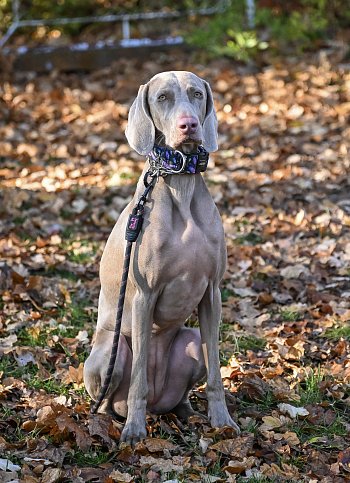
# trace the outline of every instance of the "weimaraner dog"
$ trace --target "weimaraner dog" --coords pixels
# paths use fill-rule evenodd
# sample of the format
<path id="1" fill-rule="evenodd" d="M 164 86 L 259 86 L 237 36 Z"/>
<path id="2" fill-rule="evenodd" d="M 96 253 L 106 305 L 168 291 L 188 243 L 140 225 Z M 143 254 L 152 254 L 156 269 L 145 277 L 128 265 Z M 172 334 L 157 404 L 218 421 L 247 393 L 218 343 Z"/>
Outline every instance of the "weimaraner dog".
<path id="1" fill-rule="evenodd" d="M 110 386 L 100 411 L 116 413 L 127 418 L 120 440 L 133 444 L 146 436 L 145 419 L 147 410 L 155 414 L 174 412 L 185 419 L 193 413 L 188 397 L 190 389 L 207 373 L 208 414 L 212 427 L 231 426 L 239 434 L 239 429 L 227 410 L 220 373 L 218 344 L 221 313 L 221 300 L 219 286 L 226 264 L 226 249 L 220 216 L 201 175 L 197 174 L 171 174 L 159 177 L 145 210 L 143 227 L 132 254 L 117 358 Z M 190 72 L 173 71 L 158 74 L 140 88 L 129 114 L 126 136 L 131 147 L 140 155 L 149 155 L 155 144 L 179 151 L 185 156 L 196 151 L 201 144 L 208 153 L 217 150 L 217 123 L 210 84 Z M 100 272 L 101 285 L 97 326 L 93 348 L 85 364 L 84 375 L 85 385 L 92 399 L 96 399 L 105 377 L 111 350 L 125 246 L 126 242 L 124 238 L 126 224 L 133 207 L 144 191 L 142 174 L 134 198 L 121 214 L 107 242 L 102 258 Z M 185 321 L 198 306 L 200 329 L 184 327 Z M 150 168 L 147 161 L 144 173 Z"/>

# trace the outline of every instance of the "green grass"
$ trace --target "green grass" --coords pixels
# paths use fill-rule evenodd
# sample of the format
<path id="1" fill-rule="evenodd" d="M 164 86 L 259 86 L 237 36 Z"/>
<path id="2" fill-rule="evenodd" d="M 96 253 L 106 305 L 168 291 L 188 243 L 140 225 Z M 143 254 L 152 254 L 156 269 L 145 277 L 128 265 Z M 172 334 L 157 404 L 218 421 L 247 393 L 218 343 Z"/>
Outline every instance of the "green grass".
<path id="1" fill-rule="evenodd" d="M 331 340 L 338 340 L 342 338 L 347 339 L 345 340 L 350 340 L 350 324 L 346 323 L 345 325 L 331 328 L 326 330 L 325 334 L 324 332 L 324 337 L 325 337 Z"/>
<path id="2" fill-rule="evenodd" d="M 62 320 L 59 328 L 55 329 L 56 334 L 66 337 L 76 337 L 76 336 L 80 330 L 90 328 L 90 332 L 93 324 L 94 325 L 96 321 L 96 313 L 89 313 L 85 308 L 90 305 L 90 301 L 86 300 L 81 300 L 77 301 L 73 299 L 71 304 L 63 307 L 59 308 L 58 320 Z M 61 327 L 66 323 L 65 327 Z"/>
<path id="3" fill-rule="evenodd" d="M 47 334 L 40 331 L 37 336 L 30 332 L 29 329 L 24 328 L 19 331 L 17 336 L 18 338 L 18 345 L 23 346 L 38 347 L 45 347 L 47 344 Z"/>
<path id="4" fill-rule="evenodd" d="M 41 430 L 39 429 L 33 429 L 32 431 L 28 432 L 22 430 L 18 421 L 17 425 L 18 424 L 14 432 L 8 435 L 9 439 L 13 442 L 16 443 L 24 441 L 28 441 L 28 439 L 34 439 L 32 440 L 38 439 Z M 11 457 L 11 462 L 16 462 Z"/>
<path id="5" fill-rule="evenodd" d="M 299 312 L 291 310 L 285 309 L 280 312 L 281 317 L 283 321 L 288 322 L 294 322 L 300 319 L 300 315 Z"/>
<path id="6" fill-rule="evenodd" d="M 256 337 L 252 335 L 243 335 L 241 336 L 234 336 L 235 352 L 240 353 L 244 353 L 248 350 L 256 351 L 264 349 L 266 345 L 266 341 L 264 339 Z"/>
<path id="7" fill-rule="evenodd" d="M 260 399 L 257 396 L 253 403 L 252 404 L 252 399 L 248 399 L 245 397 L 242 399 L 240 404 L 242 409 L 248 408 L 253 406 L 255 407 L 260 411 L 264 411 L 272 409 L 276 407 L 278 402 L 271 391 L 267 391 Z"/>
<path id="8" fill-rule="evenodd" d="M 232 355 L 232 351 L 227 350 L 223 351 L 224 350 L 219 349 L 219 355 L 220 365 L 223 366 L 227 366 Z"/>
<path id="9" fill-rule="evenodd" d="M 45 390 L 45 392 L 58 395 L 67 395 L 70 390 L 68 386 L 59 381 L 57 381 L 52 377 L 47 379 L 43 379 L 38 376 L 38 367 L 30 363 L 25 366 L 18 366 L 16 360 L 11 356 L 5 356 L 0 361 L 0 372 L 6 377 L 12 377 L 23 380 L 28 387 L 38 390 Z M 74 390 L 74 393 L 78 395 L 81 391 Z M 85 395 L 85 392 L 81 393 Z"/>
<path id="10" fill-rule="evenodd" d="M 221 290 L 221 298 L 222 302 L 226 302 L 234 293 L 233 291 L 225 287 L 224 286 Z"/>
<path id="11" fill-rule="evenodd" d="M 300 385 L 299 389 L 300 399 L 300 405 L 319 403 L 323 401 L 324 397 L 321 390 L 320 385 L 324 379 L 324 375 L 319 368 L 316 370 L 312 369 L 307 375 L 304 380 Z"/>
<path id="12" fill-rule="evenodd" d="M 328 425 L 324 424 L 315 425 L 310 423 L 306 420 L 299 420 L 294 424 L 289 427 L 290 430 L 296 433 L 302 444 L 303 443 L 307 442 L 310 444 L 320 445 L 324 439 L 324 444 L 328 445 L 331 444 L 330 439 L 336 436 L 347 436 L 347 430 L 343 418 L 338 414 L 335 420 L 332 424 Z"/>
<path id="13" fill-rule="evenodd" d="M 10 355 L 11 356 L 3 356 L 0 360 L 0 373 L 3 373 L 5 377 L 12 377 L 20 379 L 27 379 L 36 375 L 38 371 L 38 367 L 30 363 L 25 366 L 19 366 L 14 358 Z"/>
<path id="14" fill-rule="evenodd" d="M 68 258 L 71 262 L 79 264 L 85 264 L 89 262 L 94 255 L 93 253 L 77 253 L 72 252 L 68 253 Z"/>
<path id="15" fill-rule="evenodd" d="M 304 468 L 306 463 L 307 463 L 308 457 L 305 455 L 299 455 L 301 456 L 293 455 L 289 455 L 289 457 L 284 460 L 284 462 L 297 468 L 301 471 L 303 471 Z"/>
<path id="16" fill-rule="evenodd" d="M 16 412 L 10 408 L 4 405 L 1 405 L 0 408 L 0 417 L 6 419 L 11 418 L 15 416 L 16 416 Z"/>
<path id="17" fill-rule="evenodd" d="M 244 429 L 245 432 L 252 433 L 255 435 L 258 434 L 259 426 L 259 422 L 256 420 L 252 418 L 252 419 L 249 423 Z"/>
<path id="18" fill-rule="evenodd" d="M 272 392 L 270 391 L 268 391 L 261 400 L 258 401 L 258 408 L 262 408 L 260 409 L 265 410 L 275 407 L 277 404 L 277 402 Z"/>
<path id="19" fill-rule="evenodd" d="M 232 353 L 239 354 L 245 354 L 247 350 L 257 351 L 265 349 L 267 343 L 265 339 L 257 337 L 253 335 L 232 335 L 232 324 L 221 324 L 220 330 L 221 334 L 220 338 L 224 341 L 231 342 L 232 344 L 232 349 L 227 349 L 222 352 L 221 356 L 224 360 L 231 357 Z M 230 332 L 226 335 L 225 332 Z"/>
<path id="20" fill-rule="evenodd" d="M 23 225 L 24 221 L 25 223 L 26 218 L 23 216 L 18 216 L 13 218 L 13 223 L 14 221 L 15 225 L 19 226 Z"/>
<path id="21" fill-rule="evenodd" d="M 90 353 L 90 348 L 85 348 L 85 347 L 81 349 L 79 348 L 77 349 L 76 356 L 79 363 L 84 363 L 89 355 Z"/>
<path id="22" fill-rule="evenodd" d="M 263 243 L 263 238 L 258 234 L 252 231 L 253 232 L 247 233 L 249 234 L 239 236 L 234 239 L 234 243 L 238 245 L 257 245 Z"/>
<path id="23" fill-rule="evenodd" d="M 17 229 L 19 230 L 16 230 L 16 234 L 24 243 L 24 245 L 26 245 L 37 242 L 36 241 L 36 237 L 35 237 L 31 234 L 26 232 L 21 229 Z"/>
<path id="24" fill-rule="evenodd" d="M 49 267 L 48 271 L 45 274 L 50 277 L 57 277 L 62 278 L 76 282 L 79 278 L 78 275 L 77 275 L 70 271 L 63 269 L 59 269 L 52 266 L 53 267 Z"/>
<path id="25" fill-rule="evenodd" d="M 91 261 L 95 256 L 97 252 L 99 247 L 99 243 L 89 239 L 83 239 L 69 231 L 69 236 L 63 237 L 63 241 L 60 243 L 60 249 L 66 252 L 67 258 L 71 262 L 79 264 L 86 264 Z"/>
<path id="26" fill-rule="evenodd" d="M 225 479 L 226 475 L 222 469 L 222 462 L 220 458 L 214 463 L 214 465 L 208 468 L 206 472 L 206 474 L 202 474 L 202 479 L 200 480 L 204 483 L 208 483 L 211 481 L 210 476 L 221 477 L 219 478 Z"/>
<path id="27" fill-rule="evenodd" d="M 89 449 L 88 451 L 84 452 L 78 449 L 68 455 L 65 462 L 68 463 L 83 467 L 86 466 L 97 467 L 108 462 L 113 461 L 116 457 L 115 453 L 111 452 L 93 449 Z"/>
<path id="28" fill-rule="evenodd" d="M 95 314 L 89 313 L 86 308 L 90 302 L 86 300 L 78 301 L 79 302 L 73 300 L 71 304 L 59 308 L 57 320 L 60 322 L 57 327 L 51 328 L 53 327 L 44 326 L 40 328 L 40 332 L 36 334 L 26 328 L 21 329 L 18 333 L 18 344 L 23 346 L 38 347 L 47 347 L 49 338 L 53 335 L 57 335 L 61 337 L 65 337 L 72 338 L 76 337 L 80 330 L 87 329 L 91 336 L 93 323 L 95 322 Z"/>
<path id="29" fill-rule="evenodd" d="M 49 394 L 64 395 L 68 395 L 68 387 L 61 382 L 59 382 L 52 378 L 43 380 L 38 377 L 34 377 L 28 380 L 28 386 L 37 390 L 43 390 Z"/>
<path id="30" fill-rule="evenodd" d="M 247 478 L 243 477 L 238 477 L 237 479 L 237 483 L 277 483 L 277 479 L 273 479 L 268 477 L 262 476 L 254 476 L 252 477 Z"/>

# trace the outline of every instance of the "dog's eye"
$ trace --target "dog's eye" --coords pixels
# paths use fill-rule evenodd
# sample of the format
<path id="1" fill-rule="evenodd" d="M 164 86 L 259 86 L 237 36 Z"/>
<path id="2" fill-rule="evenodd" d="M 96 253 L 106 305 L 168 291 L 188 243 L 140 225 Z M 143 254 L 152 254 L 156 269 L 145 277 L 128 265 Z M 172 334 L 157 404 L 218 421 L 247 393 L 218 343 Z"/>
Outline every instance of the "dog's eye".
<path id="1" fill-rule="evenodd" d="M 194 97 L 199 98 L 203 98 L 203 94 L 199 91 L 197 91 L 194 93 Z"/>
<path id="2" fill-rule="evenodd" d="M 163 102 L 161 101 L 165 101 L 167 97 L 166 96 L 165 94 L 162 94 L 158 96 L 158 101 Z"/>

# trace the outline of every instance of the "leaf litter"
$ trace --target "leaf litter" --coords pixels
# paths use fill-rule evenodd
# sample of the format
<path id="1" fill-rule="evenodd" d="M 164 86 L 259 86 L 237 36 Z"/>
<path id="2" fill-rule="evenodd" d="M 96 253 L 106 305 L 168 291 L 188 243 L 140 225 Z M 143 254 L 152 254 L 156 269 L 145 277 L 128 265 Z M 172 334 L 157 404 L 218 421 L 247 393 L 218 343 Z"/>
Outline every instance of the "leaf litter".
<path id="1" fill-rule="evenodd" d="M 109 67 L 89 73 L 4 74 L 1 85 L 0 164 L 0 258 L 0 415 L 1 481 L 51 482 L 247 481 L 265 477 L 265 481 L 345 482 L 349 480 L 350 413 L 350 238 L 349 167 L 350 69 L 310 53 L 298 59 L 277 59 L 255 71 L 222 59 L 203 65 L 180 54 L 175 60 L 170 55 L 146 60 L 120 60 Z M 220 150 L 212 155 L 206 181 L 222 215 L 227 238 L 228 266 L 222 285 L 223 313 L 220 349 L 222 375 L 229 410 L 241 426 L 242 436 L 236 437 L 229 428 L 212 429 L 206 419 L 205 385 L 195 388 L 190 398 L 198 413 L 185 425 L 173 415 L 147 417 L 148 437 L 134 448 L 118 444 L 123 425 L 107 415 L 89 415 L 89 399 L 83 386 L 82 369 L 91 345 L 99 290 L 98 265 L 108 234 L 125 205 L 129 202 L 144 161 L 128 148 L 124 135 L 128 110 L 139 86 L 160 70 L 191 69 L 212 83 L 218 113 Z"/>

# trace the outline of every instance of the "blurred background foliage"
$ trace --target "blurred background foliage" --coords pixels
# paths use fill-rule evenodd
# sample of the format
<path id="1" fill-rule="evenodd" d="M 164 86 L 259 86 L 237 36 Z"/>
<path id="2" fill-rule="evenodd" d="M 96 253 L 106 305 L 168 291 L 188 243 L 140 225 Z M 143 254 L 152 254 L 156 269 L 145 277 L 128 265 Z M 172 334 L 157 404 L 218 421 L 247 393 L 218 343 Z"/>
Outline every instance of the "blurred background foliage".
<path id="1" fill-rule="evenodd" d="M 277 53 L 286 50 L 297 53 L 319 47 L 328 39 L 350 41 L 349 31 L 350 23 L 350 0 L 256 0 L 255 25 L 253 29 L 248 30 L 245 1 L 230 1 L 230 6 L 225 14 L 218 14 L 207 21 L 205 28 L 196 28 L 191 30 L 187 37 L 190 43 L 199 47 L 205 47 L 211 55 L 225 55 L 240 60 L 247 61 L 253 58 L 262 50 L 268 49 Z"/>
<path id="2" fill-rule="evenodd" d="M 171 25 L 170 31 L 183 35 L 189 44 L 204 50 L 207 56 L 228 56 L 241 61 L 248 61 L 255 58 L 261 51 L 268 49 L 270 53 L 288 51 L 297 53 L 319 47 L 328 39 L 350 41 L 350 0 L 255 0 L 255 28 L 247 28 L 246 0 L 232 0 L 227 2 L 228 6 L 225 12 L 209 17 L 191 16 L 187 22 L 179 21 L 175 26 Z M 199 0 L 180 0 L 175 3 L 171 1 L 143 0 L 62 0 L 55 2 L 49 0 L 20 0 L 20 15 L 28 19 L 39 18 L 50 19 L 60 17 L 69 17 L 168 10 L 186 10 L 203 7 L 213 6 L 216 2 Z M 44 28 L 49 37 L 51 30 L 58 31 L 72 40 L 90 27 L 91 32 L 99 31 L 86 25 L 71 24 L 64 26 Z M 11 0 L 0 0 L 0 29 L 3 33 L 12 21 Z M 141 28 L 138 36 L 145 36 L 145 31 Z M 98 24 L 100 30 L 111 28 Z M 28 36 L 34 31 L 27 30 Z M 132 34 L 137 36 L 137 29 Z"/>

